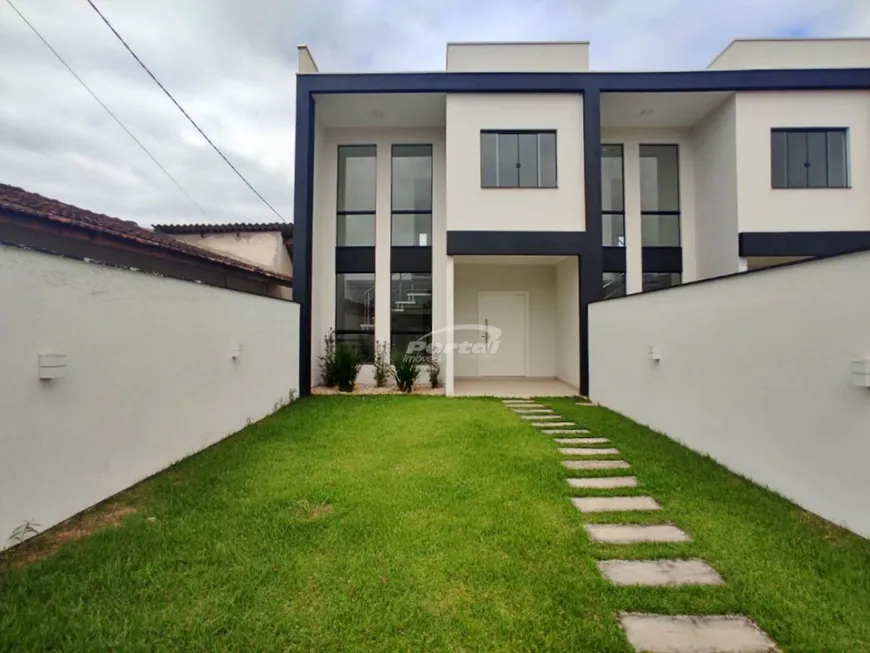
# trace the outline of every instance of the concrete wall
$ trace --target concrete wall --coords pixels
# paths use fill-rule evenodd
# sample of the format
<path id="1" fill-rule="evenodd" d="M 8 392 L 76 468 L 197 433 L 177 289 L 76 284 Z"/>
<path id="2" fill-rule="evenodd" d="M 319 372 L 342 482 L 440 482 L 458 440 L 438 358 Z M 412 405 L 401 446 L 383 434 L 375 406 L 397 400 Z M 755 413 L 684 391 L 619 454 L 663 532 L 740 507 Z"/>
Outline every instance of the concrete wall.
<path id="1" fill-rule="evenodd" d="M 737 93 L 737 140 L 738 231 L 789 231 L 870 230 L 870 91 L 829 91 L 821 92 Z M 771 184 L 771 128 L 831 127 L 848 128 L 848 148 L 851 188 L 835 189 L 772 189 Z"/>
<path id="2" fill-rule="evenodd" d="M 172 238 L 206 249 L 221 253 L 273 271 L 292 276 L 292 262 L 284 242 L 284 236 L 279 232 L 244 232 L 240 233 L 182 234 L 172 234 Z"/>
<path id="3" fill-rule="evenodd" d="M 867 300 L 866 278 L 870 277 L 870 253 L 862 252 L 603 302 L 589 306 L 591 398 L 720 461 L 734 471 L 770 488 L 809 510 L 870 538 L 870 476 L 867 472 L 870 446 L 870 390 L 851 385 L 850 361 L 870 356 L 870 304 Z M 661 362 L 652 361 L 649 347 L 659 347 Z"/>
<path id="4" fill-rule="evenodd" d="M 703 279 L 737 272 L 739 264 L 737 209 L 736 101 L 732 96 L 693 129 L 693 142 L 695 153 L 695 193 L 697 212 L 695 223 L 695 246 L 697 265 L 697 279 Z"/>
<path id="5" fill-rule="evenodd" d="M 451 72 L 583 72 L 589 70 L 589 42 L 584 42 L 561 43 L 448 43 L 446 69 Z"/>
<path id="6" fill-rule="evenodd" d="M 557 377 L 556 282 L 556 266 L 511 263 L 499 264 L 463 264 L 460 257 L 453 257 L 455 263 L 454 272 L 454 324 L 478 324 L 478 292 L 482 290 L 496 290 L 529 291 L 528 357 L 528 375 L 532 377 Z M 457 352 L 453 354 L 453 372 L 457 378 L 479 376 L 478 361 L 469 354 L 464 355 Z"/>
<path id="7" fill-rule="evenodd" d="M 557 346 L 556 359 L 556 375 L 559 379 L 579 388 L 580 383 L 579 296 L 579 274 L 577 257 L 570 257 L 556 264 L 556 342 Z"/>
<path id="8" fill-rule="evenodd" d="M 447 230 L 581 231 L 585 229 L 584 170 L 583 151 L 583 108 L 581 95 L 565 94 L 554 95 L 538 94 L 511 95 L 495 94 L 449 94 L 447 98 L 447 176 L 446 180 Z M 489 130 L 557 130 L 557 188 L 481 188 L 480 131 Z"/>
<path id="9" fill-rule="evenodd" d="M 0 311 L 0 416 L 0 548 L 6 547 L 12 530 L 30 519 L 45 529 L 241 429 L 247 421 L 261 419 L 298 389 L 298 306 L 290 302 L 12 248 L 0 247 L 0 304 L 10 310 Z M 40 380 L 37 360 L 41 352 L 66 354 L 65 378 Z M 232 353 L 240 346 L 238 360 Z"/>
<path id="10" fill-rule="evenodd" d="M 762 69 L 844 68 L 864 68 L 870 66 L 870 39 L 759 39 L 733 41 L 707 68 L 721 70 Z"/>

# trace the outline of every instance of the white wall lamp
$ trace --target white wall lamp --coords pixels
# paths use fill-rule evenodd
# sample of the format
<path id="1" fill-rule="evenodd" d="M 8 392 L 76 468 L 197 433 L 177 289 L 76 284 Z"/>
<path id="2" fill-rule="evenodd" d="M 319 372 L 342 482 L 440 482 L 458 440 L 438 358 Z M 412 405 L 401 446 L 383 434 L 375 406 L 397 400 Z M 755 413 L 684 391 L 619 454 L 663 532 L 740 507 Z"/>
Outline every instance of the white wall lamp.
<path id="1" fill-rule="evenodd" d="M 57 353 L 40 353 L 38 359 L 39 380 L 51 380 L 65 377 L 66 363 L 66 358 L 65 354 Z"/>
<path id="2" fill-rule="evenodd" d="M 860 387 L 870 388 L 870 357 L 867 357 L 851 361 L 851 380 L 853 385 Z"/>
<path id="3" fill-rule="evenodd" d="M 651 360 L 657 363 L 661 362 L 661 349 L 657 346 L 654 345 L 649 347 L 649 352 Z"/>
<path id="4" fill-rule="evenodd" d="M 242 347 L 241 345 L 235 345 L 231 350 L 231 356 L 233 360 L 237 360 L 239 359 L 241 355 Z"/>

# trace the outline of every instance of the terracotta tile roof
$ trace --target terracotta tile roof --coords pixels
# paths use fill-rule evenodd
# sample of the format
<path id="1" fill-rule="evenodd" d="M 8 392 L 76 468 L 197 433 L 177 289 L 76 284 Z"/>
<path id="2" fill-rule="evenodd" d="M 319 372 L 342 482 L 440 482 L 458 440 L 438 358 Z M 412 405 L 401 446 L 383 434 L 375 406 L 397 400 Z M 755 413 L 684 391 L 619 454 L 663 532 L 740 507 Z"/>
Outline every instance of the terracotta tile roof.
<path id="1" fill-rule="evenodd" d="M 0 184 L 0 209 L 14 212 L 61 226 L 78 228 L 90 232 L 108 235 L 144 246 L 206 261 L 241 270 L 287 283 L 292 281 L 291 277 L 275 272 L 177 240 L 173 237 L 144 228 L 135 223 L 86 210 L 5 184 Z"/>
<path id="2" fill-rule="evenodd" d="M 161 233 L 172 234 L 231 233 L 266 232 L 280 232 L 285 235 L 293 236 L 293 223 L 245 223 L 211 224 L 201 223 L 199 224 L 170 224 L 154 225 L 154 230 Z"/>

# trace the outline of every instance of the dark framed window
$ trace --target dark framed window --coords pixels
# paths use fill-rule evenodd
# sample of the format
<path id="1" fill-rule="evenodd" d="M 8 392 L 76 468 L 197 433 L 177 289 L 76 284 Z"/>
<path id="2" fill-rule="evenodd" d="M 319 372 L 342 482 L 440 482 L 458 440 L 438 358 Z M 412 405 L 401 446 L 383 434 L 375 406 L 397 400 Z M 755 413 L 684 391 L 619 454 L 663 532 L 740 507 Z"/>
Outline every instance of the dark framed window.
<path id="1" fill-rule="evenodd" d="M 391 343 L 393 353 L 416 353 L 425 355 L 420 344 L 414 351 L 408 352 L 408 345 L 413 342 L 430 342 L 432 326 L 432 273 L 392 273 L 391 278 Z"/>
<path id="2" fill-rule="evenodd" d="M 680 247 L 680 197 L 679 174 L 679 149 L 677 145 L 662 144 L 646 145 L 639 146 L 640 162 L 642 247 Z"/>
<path id="3" fill-rule="evenodd" d="M 626 292 L 626 273 L 622 272 L 605 272 L 603 275 L 603 298 L 606 299 L 625 296 Z"/>
<path id="4" fill-rule="evenodd" d="M 681 284 L 681 273 L 661 272 L 650 273 L 644 272 L 642 275 L 642 288 L 644 292 L 654 290 L 677 286 Z"/>
<path id="5" fill-rule="evenodd" d="M 375 247 L 375 221 L 377 174 L 376 145 L 346 145 L 338 147 L 338 175 L 336 247 L 362 246 Z"/>
<path id="6" fill-rule="evenodd" d="M 369 363 L 374 361 L 375 286 L 375 275 L 371 273 L 337 273 L 336 278 L 336 316 L 335 329 L 336 343 L 347 343 L 357 347 L 364 361 Z"/>
<path id="7" fill-rule="evenodd" d="M 846 129 L 809 128 L 805 129 L 771 129 L 771 182 L 773 188 L 847 188 L 849 183 L 848 164 L 848 137 Z"/>
<path id="8" fill-rule="evenodd" d="M 602 224 L 603 246 L 608 247 L 625 247 L 624 179 L 624 161 L 622 145 L 609 145 L 603 144 L 601 148 L 602 192 Z"/>
<path id="9" fill-rule="evenodd" d="M 486 131 L 481 131 L 481 187 L 486 188 L 557 188 L 556 131 Z"/>
<path id="10" fill-rule="evenodd" d="M 432 231 L 432 181 L 433 177 L 431 145 L 393 145 L 391 163 L 391 246 L 414 246 L 431 247 Z"/>

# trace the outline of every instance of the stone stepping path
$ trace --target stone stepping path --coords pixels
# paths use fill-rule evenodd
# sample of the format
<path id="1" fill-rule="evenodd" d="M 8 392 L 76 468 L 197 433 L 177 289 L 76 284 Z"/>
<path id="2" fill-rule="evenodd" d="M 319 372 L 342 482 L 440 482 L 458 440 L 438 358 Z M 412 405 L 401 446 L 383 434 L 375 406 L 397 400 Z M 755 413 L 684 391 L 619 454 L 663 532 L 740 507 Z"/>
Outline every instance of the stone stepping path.
<path id="1" fill-rule="evenodd" d="M 775 644 L 761 629 L 746 617 L 733 615 L 709 616 L 673 616 L 646 614 L 622 613 L 619 618 L 629 642 L 635 651 L 649 653 L 765 653 L 776 650 Z"/>
<path id="2" fill-rule="evenodd" d="M 571 498 L 571 502 L 580 512 L 587 513 L 610 512 L 645 511 L 661 510 L 661 506 L 652 497 L 646 496 L 635 496 L 633 497 L 575 497 Z"/>
<path id="3" fill-rule="evenodd" d="M 606 489 L 619 488 L 638 487 L 638 480 L 632 476 L 614 476 L 610 477 L 571 478 L 566 479 L 569 487 L 577 489 Z"/>
<path id="4" fill-rule="evenodd" d="M 530 422 L 531 425 L 540 428 L 544 428 L 563 427 L 567 428 L 572 427 L 577 427 L 576 423 L 572 422 Z"/>
<path id="5" fill-rule="evenodd" d="M 530 420 L 559 420 L 563 419 L 562 417 L 552 412 L 548 414 L 524 414 L 520 415 L 521 419 Z"/>
<path id="6" fill-rule="evenodd" d="M 516 398 L 518 399 L 502 399 L 502 403 L 506 405 L 531 404 L 537 403 L 531 399 L 522 399 Z"/>
<path id="7" fill-rule="evenodd" d="M 600 444 L 609 442 L 607 438 L 592 437 L 588 438 L 554 438 L 554 442 L 558 444 L 580 445 L 585 444 Z"/>
<path id="8" fill-rule="evenodd" d="M 614 469 L 628 469 L 630 466 L 627 462 L 619 460 L 564 460 L 561 464 L 566 468 L 570 470 L 591 470 Z"/>
<path id="9" fill-rule="evenodd" d="M 618 449 L 614 448 L 595 448 L 573 447 L 567 447 L 563 448 L 559 448 L 558 451 L 562 456 L 585 456 L 608 455 L 615 455 L 620 453 Z"/>
<path id="10" fill-rule="evenodd" d="M 675 586 L 698 585 L 720 585 L 724 583 L 720 575 L 702 560 L 606 560 L 597 562 L 598 570 L 613 584 L 623 586 Z"/>
<path id="11" fill-rule="evenodd" d="M 587 434 L 590 432 L 585 429 L 545 429 L 541 432 L 548 435 L 580 434 Z M 552 424 L 548 424 L 548 426 L 555 426 Z"/>
<path id="12" fill-rule="evenodd" d="M 525 415 L 546 414 L 556 414 L 551 409 L 545 408 L 510 408 L 511 411 L 517 414 Z"/>
<path id="13" fill-rule="evenodd" d="M 691 539 L 685 532 L 675 526 L 668 524 L 646 525 L 622 524 L 587 524 L 584 528 L 592 541 L 605 543 L 622 544 L 649 542 L 687 542 Z"/>

